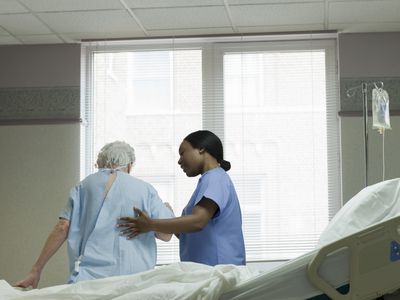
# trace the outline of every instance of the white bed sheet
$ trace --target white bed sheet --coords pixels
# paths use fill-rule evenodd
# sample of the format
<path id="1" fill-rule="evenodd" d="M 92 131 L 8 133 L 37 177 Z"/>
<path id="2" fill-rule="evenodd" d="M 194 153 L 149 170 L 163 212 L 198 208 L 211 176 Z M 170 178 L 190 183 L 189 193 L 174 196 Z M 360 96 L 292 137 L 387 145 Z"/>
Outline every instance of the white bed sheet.
<path id="1" fill-rule="evenodd" d="M 186 262 L 176 263 L 145 272 L 133 275 L 112 277 L 108 278 L 55 286 L 46 288 L 24 291 L 11 287 L 6 281 L 0 279 L 0 299 L 15 300 L 30 299 L 56 300 L 83 299 L 87 300 L 98 299 L 104 300 L 109 299 L 123 300 L 128 299 L 152 300 L 167 299 L 220 299 L 224 300 L 245 299 L 302 300 L 322 293 L 310 284 L 307 278 L 307 265 L 317 251 L 313 251 L 296 259 L 292 260 L 264 273 L 259 272 L 244 266 L 222 265 L 212 267 L 200 264 Z M 321 268 L 321 276 L 327 279 L 333 286 L 340 286 L 347 282 L 349 272 L 347 268 L 349 260 L 348 252 L 338 252 L 328 258 Z"/>
<path id="2" fill-rule="evenodd" d="M 129 299 L 138 299 L 142 300 L 155 299 L 217 299 L 224 292 L 231 289 L 240 282 L 244 281 L 260 273 L 243 266 L 223 265 L 214 267 L 188 262 L 182 262 L 160 267 L 156 269 L 134 275 L 110 277 L 108 278 L 79 282 L 75 284 L 67 284 L 40 289 L 26 291 L 22 291 L 12 287 L 5 280 L 0 280 L 0 299 L 15 300 L 19 299 L 56 300 L 84 299 L 86 300 L 99 299 L 103 300 L 110 299 L 116 299 L 120 300 Z"/>

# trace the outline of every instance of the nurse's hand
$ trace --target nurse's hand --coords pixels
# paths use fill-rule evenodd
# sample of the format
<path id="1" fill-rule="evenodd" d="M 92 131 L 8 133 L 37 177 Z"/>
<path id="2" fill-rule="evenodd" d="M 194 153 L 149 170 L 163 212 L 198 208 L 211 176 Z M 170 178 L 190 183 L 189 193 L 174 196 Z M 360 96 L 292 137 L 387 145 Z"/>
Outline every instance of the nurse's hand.
<path id="1" fill-rule="evenodd" d="M 137 216 L 136 218 L 128 217 L 122 217 L 118 219 L 118 222 L 117 227 L 122 227 L 120 233 L 127 236 L 127 239 L 131 239 L 138 235 L 152 230 L 151 227 L 152 220 L 150 219 L 148 215 L 137 208 L 134 208 L 134 212 Z"/>

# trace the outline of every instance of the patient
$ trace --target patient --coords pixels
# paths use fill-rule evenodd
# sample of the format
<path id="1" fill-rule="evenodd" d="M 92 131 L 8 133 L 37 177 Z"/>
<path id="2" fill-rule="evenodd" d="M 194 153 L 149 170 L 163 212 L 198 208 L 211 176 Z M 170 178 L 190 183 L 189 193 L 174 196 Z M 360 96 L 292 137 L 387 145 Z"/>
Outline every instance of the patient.
<path id="1" fill-rule="evenodd" d="M 132 169 L 135 158 L 134 150 L 128 143 L 117 141 L 105 145 L 98 154 L 97 163 L 98 171 L 87 177 L 71 190 L 67 204 L 60 214 L 58 222 L 50 233 L 44 246 L 38 258 L 26 278 L 15 283 L 13 286 L 37 288 L 41 273 L 45 265 L 67 239 L 68 241 L 69 269 L 70 273 L 68 283 L 74 283 L 80 281 L 107 277 L 111 276 L 133 274 L 154 268 L 156 261 L 156 246 L 155 237 L 168 242 L 172 235 L 168 234 L 149 232 L 135 239 L 128 240 L 119 234 L 115 227 L 115 223 L 120 216 L 133 215 L 132 207 L 139 207 L 154 218 L 169 218 L 174 217 L 173 212 L 163 204 L 156 191 L 150 184 L 129 175 Z"/>

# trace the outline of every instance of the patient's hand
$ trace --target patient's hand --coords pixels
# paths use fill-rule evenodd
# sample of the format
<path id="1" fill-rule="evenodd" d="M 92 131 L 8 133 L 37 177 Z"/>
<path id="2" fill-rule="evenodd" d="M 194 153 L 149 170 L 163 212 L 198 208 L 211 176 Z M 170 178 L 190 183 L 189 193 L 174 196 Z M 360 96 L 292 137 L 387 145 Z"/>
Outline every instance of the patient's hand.
<path id="1" fill-rule="evenodd" d="M 37 288 L 38 284 L 40 280 L 40 272 L 35 271 L 31 271 L 26 278 L 17 282 L 12 285 L 15 287 L 19 287 L 26 288 L 30 286 L 32 286 L 32 288 Z"/>

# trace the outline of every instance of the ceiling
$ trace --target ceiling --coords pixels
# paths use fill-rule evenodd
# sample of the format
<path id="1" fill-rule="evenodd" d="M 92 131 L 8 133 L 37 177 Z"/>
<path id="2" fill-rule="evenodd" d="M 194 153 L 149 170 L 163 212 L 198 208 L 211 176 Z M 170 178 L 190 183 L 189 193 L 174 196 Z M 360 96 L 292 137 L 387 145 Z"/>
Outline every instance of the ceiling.
<path id="1" fill-rule="evenodd" d="M 98 40 L 122 38 L 170 37 L 187 36 L 278 32 L 336 30 L 343 32 L 381 32 L 400 31 L 400 0 L 0 0 L 0 45 L 29 44 L 75 43 L 85 40 Z"/>

